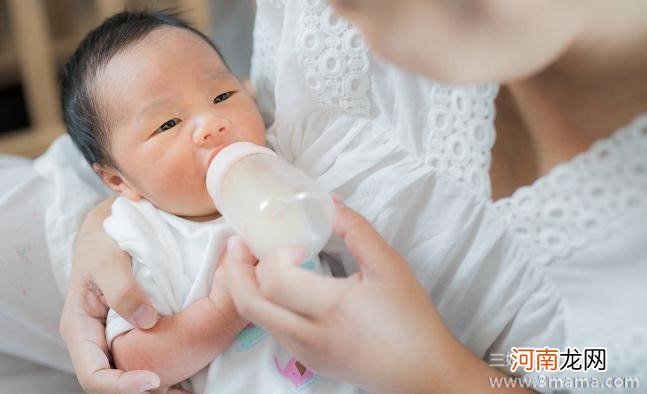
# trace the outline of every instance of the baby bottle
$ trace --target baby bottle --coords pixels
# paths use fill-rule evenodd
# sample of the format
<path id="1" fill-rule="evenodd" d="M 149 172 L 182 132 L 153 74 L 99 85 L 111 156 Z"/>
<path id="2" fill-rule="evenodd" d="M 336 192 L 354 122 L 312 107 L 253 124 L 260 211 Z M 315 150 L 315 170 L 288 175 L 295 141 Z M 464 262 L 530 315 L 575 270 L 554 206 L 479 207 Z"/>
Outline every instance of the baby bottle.
<path id="1" fill-rule="evenodd" d="M 276 153 L 269 149 L 249 142 L 239 142 L 227 146 L 219 152 L 211 162 L 206 177 L 207 189 L 216 207 L 225 219 L 246 242 L 254 254 L 261 260 L 277 247 L 299 245 L 304 247 L 306 260 L 316 255 L 323 247 L 331 235 L 335 209 L 330 195 L 320 187 L 309 177 L 299 170 L 278 157 Z"/>

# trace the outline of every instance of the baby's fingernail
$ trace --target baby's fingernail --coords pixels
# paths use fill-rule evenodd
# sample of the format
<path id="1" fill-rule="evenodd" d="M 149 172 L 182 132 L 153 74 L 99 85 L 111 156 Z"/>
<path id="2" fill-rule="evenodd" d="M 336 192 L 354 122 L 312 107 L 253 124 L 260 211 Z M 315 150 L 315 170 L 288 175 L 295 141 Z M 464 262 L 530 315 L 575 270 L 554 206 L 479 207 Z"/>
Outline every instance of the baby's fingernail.
<path id="1" fill-rule="evenodd" d="M 136 311 L 133 316 L 133 319 L 137 326 L 144 329 L 148 329 L 153 327 L 157 322 L 157 312 L 151 307 L 149 305 L 143 304 Z"/>
<path id="2" fill-rule="evenodd" d="M 244 244 L 240 236 L 236 235 L 232 235 L 234 236 L 229 237 L 227 241 L 227 250 L 230 252 L 239 253 L 243 253 L 244 249 Z"/>

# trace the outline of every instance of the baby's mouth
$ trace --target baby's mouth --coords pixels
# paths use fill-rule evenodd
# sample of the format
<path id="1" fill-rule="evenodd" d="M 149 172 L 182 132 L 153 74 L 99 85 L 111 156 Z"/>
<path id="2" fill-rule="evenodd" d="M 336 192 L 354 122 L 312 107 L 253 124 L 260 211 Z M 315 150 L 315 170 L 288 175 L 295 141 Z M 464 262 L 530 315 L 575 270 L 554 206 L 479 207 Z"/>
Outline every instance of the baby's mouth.
<path id="1" fill-rule="evenodd" d="M 213 150 L 209 157 L 207 164 L 207 169 L 211 164 L 211 163 L 218 153 L 228 145 L 230 145 L 228 143 L 224 143 L 224 144 L 219 145 L 215 148 Z"/>

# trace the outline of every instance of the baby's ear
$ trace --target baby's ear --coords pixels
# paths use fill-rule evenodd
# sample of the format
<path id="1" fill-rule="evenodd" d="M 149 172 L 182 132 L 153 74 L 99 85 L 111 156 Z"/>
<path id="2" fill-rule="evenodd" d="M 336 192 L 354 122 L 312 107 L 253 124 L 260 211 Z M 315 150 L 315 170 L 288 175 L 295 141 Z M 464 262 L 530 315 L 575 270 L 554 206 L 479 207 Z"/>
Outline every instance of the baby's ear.
<path id="1" fill-rule="evenodd" d="M 119 195 L 133 201 L 139 201 L 142 197 L 139 193 L 126 182 L 118 170 L 95 163 L 91 166 L 95 172 L 100 178 L 105 185 Z"/>

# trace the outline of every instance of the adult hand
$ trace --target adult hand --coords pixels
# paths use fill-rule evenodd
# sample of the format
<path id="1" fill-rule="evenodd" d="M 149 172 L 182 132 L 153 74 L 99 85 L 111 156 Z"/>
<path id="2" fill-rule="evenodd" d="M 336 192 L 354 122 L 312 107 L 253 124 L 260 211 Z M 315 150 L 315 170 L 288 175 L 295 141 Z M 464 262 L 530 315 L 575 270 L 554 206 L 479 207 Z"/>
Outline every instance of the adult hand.
<path id="1" fill-rule="evenodd" d="M 365 219 L 346 206 L 338 204 L 335 233 L 344 239 L 348 248 L 359 264 L 361 272 L 346 278 L 324 277 L 299 267 L 303 259 L 303 252 L 293 248 L 282 249 L 255 267 L 255 259 L 238 237 L 232 237 L 227 246 L 232 259 L 226 266 L 227 286 L 241 315 L 264 328 L 307 366 L 324 375 L 360 386 L 370 391 L 391 392 L 432 392 L 430 388 L 443 392 L 452 392 L 433 378 L 440 378 L 448 382 L 454 373 L 458 376 L 458 371 L 446 367 L 445 357 L 452 357 L 455 362 L 463 362 L 462 358 L 473 356 L 451 335 L 425 291 L 417 282 L 406 262 L 381 237 Z"/>
<path id="2" fill-rule="evenodd" d="M 138 393 L 153 389 L 159 386 L 160 381 L 158 376 L 148 371 L 133 371 L 125 372 L 111 368 L 110 357 L 105 336 L 105 319 L 109 305 L 136 327 L 143 328 L 151 328 L 156 324 L 158 317 L 152 305 L 133 277 L 130 264 L 130 259 L 102 229 L 102 222 L 110 213 L 110 208 L 113 198 L 98 204 L 85 218 L 76 239 L 72 270 L 60 324 L 60 333 L 68 348 L 79 382 L 84 390 L 91 393 Z"/>

